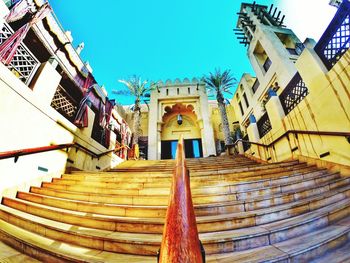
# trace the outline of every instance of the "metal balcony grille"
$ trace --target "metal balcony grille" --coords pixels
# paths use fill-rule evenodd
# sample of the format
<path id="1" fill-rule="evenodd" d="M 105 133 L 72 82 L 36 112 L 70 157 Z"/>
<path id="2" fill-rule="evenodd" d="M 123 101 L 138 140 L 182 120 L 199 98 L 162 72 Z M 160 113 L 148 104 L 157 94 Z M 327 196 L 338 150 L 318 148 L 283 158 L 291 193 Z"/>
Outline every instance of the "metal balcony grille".
<path id="1" fill-rule="evenodd" d="M 36 58 L 22 42 L 18 48 L 11 62 L 7 67 L 21 80 L 28 85 L 30 82 L 40 64 L 40 63 Z M 11 28 L 8 24 L 4 23 L 3 27 L 0 31 L 0 45 L 9 37 L 13 34 L 13 30 Z"/>
<path id="2" fill-rule="evenodd" d="M 267 134 L 272 128 L 271 123 L 268 116 L 267 111 L 257 122 L 258 129 L 260 138 L 261 138 Z"/>
<path id="3" fill-rule="evenodd" d="M 51 107 L 52 107 L 59 112 L 68 119 L 72 121 L 74 117 L 77 110 L 76 101 L 60 86 L 58 86 L 51 103 Z"/>
<path id="4" fill-rule="evenodd" d="M 343 1 L 333 19 L 319 41 L 315 47 L 315 51 L 319 56 L 328 69 L 331 69 L 336 63 L 350 47 L 350 3 L 347 1 Z"/>
<path id="5" fill-rule="evenodd" d="M 309 92 L 299 73 L 297 73 L 292 79 L 280 95 L 279 97 L 283 108 L 286 115 L 291 111 L 306 97 Z"/>

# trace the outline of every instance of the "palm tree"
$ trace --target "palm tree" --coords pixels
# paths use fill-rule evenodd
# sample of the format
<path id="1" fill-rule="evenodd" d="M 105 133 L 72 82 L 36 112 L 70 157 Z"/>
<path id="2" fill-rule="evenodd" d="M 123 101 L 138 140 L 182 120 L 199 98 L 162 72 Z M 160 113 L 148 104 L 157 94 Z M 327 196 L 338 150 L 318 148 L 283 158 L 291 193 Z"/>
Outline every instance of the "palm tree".
<path id="1" fill-rule="evenodd" d="M 220 110 L 223 130 L 225 139 L 225 145 L 233 145 L 232 139 L 230 135 L 230 132 L 225 103 L 224 93 L 228 93 L 232 94 L 229 89 L 237 83 L 237 81 L 234 77 L 230 76 L 230 70 L 226 70 L 221 73 L 220 69 L 216 69 L 214 73 L 209 72 L 209 76 L 205 76 L 203 79 L 207 86 L 206 86 L 208 90 L 215 93 L 218 104 Z"/>
<path id="2" fill-rule="evenodd" d="M 134 105 L 130 108 L 133 110 L 134 114 L 134 133 L 133 138 L 132 145 L 138 144 L 139 136 L 140 136 L 141 124 L 141 101 L 143 101 L 148 105 L 145 98 L 149 98 L 149 92 L 151 89 L 153 85 L 147 86 L 148 82 L 147 80 L 141 81 L 141 77 L 134 75 L 127 80 L 119 80 L 119 82 L 124 84 L 128 89 L 129 90 L 125 90 L 113 91 L 114 94 L 121 95 L 131 95 L 135 97 L 135 101 Z"/>

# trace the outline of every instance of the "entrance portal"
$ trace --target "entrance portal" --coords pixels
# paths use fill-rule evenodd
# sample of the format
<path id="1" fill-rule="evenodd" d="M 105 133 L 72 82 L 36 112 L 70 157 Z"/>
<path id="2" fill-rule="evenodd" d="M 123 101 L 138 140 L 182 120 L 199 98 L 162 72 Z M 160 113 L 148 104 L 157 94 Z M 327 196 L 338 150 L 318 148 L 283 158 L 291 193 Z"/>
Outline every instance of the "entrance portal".
<path id="1" fill-rule="evenodd" d="M 201 139 L 186 139 L 184 140 L 185 148 L 185 157 L 188 158 L 198 158 L 203 157 L 202 143 Z M 161 148 L 161 159 L 175 159 L 176 155 L 176 151 L 178 142 L 177 140 L 172 140 L 170 141 L 162 141 Z"/>
<path id="2" fill-rule="evenodd" d="M 179 136 L 182 134 L 184 138 L 185 156 L 187 158 L 196 158 L 203 157 L 203 153 L 201 136 L 201 132 L 199 126 L 197 122 L 197 117 L 193 109 L 194 109 L 192 105 L 185 105 L 181 103 L 176 104 L 171 106 L 165 106 L 165 113 L 162 118 L 163 122 L 161 133 L 161 159 L 175 159 L 178 140 Z"/>

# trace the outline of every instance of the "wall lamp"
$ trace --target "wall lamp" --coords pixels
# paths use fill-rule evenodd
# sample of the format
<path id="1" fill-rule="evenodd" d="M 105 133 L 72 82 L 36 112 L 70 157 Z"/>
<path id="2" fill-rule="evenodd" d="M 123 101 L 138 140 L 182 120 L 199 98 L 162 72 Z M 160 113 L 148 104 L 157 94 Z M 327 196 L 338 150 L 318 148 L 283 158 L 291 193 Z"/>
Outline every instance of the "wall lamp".
<path id="1" fill-rule="evenodd" d="M 177 121 L 178 125 L 181 125 L 183 123 L 183 119 L 181 114 L 178 114 L 177 117 Z"/>

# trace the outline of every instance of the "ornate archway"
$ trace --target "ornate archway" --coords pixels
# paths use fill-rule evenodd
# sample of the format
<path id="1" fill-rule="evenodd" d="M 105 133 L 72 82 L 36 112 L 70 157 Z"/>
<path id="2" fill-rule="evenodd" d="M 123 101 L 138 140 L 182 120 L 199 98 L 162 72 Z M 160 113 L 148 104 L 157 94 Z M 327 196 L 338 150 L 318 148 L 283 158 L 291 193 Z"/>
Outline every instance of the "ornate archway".
<path id="1" fill-rule="evenodd" d="M 181 103 L 177 103 L 172 106 L 165 106 L 165 112 L 162 118 L 163 123 L 162 127 L 161 136 L 161 143 L 162 147 L 161 152 L 162 159 L 174 158 L 177 141 L 180 135 L 183 134 L 185 141 L 185 147 L 186 157 L 190 158 L 203 156 L 202 150 L 201 131 L 197 121 L 198 120 L 193 105 L 190 104 L 186 105 Z M 178 116 L 181 115 L 182 122 L 180 125 L 178 122 Z"/>

